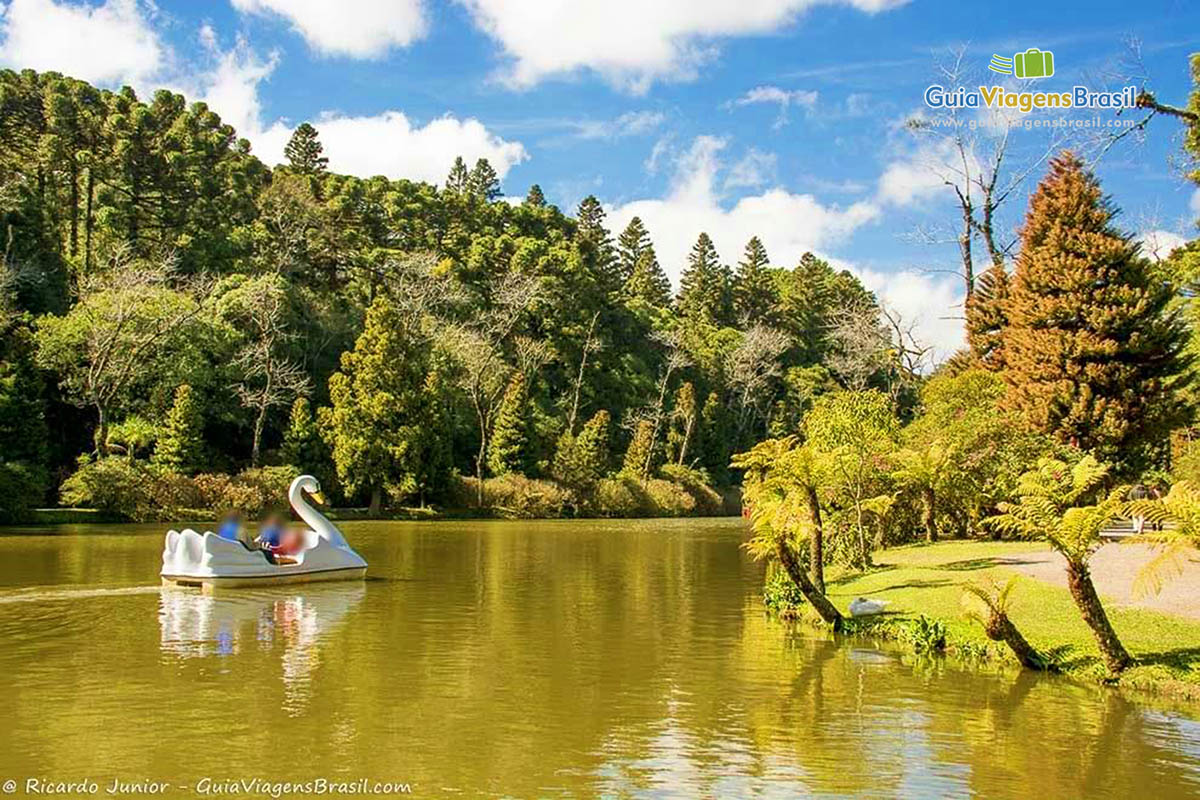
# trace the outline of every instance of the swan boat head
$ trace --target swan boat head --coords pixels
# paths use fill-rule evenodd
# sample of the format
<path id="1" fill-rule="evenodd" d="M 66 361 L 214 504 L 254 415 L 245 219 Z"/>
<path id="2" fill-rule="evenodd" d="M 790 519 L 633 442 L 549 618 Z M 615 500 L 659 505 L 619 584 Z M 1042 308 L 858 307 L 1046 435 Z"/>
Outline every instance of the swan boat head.
<path id="1" fill-rule="evenodd" d="M 339 529 L 322 514 L 310 505 L 305 495 L 310 496 L 319 503 L 324 502 L 319 481 L 313 475 L 301 475 L 293 480 L 288 491 L 289 503 L 298 516 L 319 536 L 335 547 L 347 548 L 348 544 Z"/>

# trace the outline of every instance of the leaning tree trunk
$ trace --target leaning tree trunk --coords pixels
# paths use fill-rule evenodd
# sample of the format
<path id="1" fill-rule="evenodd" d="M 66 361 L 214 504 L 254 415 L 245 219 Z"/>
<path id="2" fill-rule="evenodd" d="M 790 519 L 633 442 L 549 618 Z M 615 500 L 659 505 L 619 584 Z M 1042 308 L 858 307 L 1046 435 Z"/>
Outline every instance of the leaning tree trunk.
<path id="1" fill-rule="evenodd" d="M 1122 644 L 1105 612 L 1090 575 L 1090 571 L 1085 563 L 1068 559 L 1067 569 L 1070 592 L 1085 621 L 1092 630 L 1102 655 L 1111 674 L 1118 674 L 1133 664 L 1133 659 Z"/>
<path id="2" fill-rule="evenodd" d="M 809 564 L 811 579 L 816 589 L 823 594 L 825 590 L 825 585 L 823 573 L 823 532 L 819 498 L 815 487 L 809 485 L 807 492 L 809 509 L 813 528 L 809 540 Z"/>
<path id="3" fill-rule="evenodd" d="M 843 618 L 841 614 L 822 592 L 818 591 L 814 586 L 790 547 L 782 537 L 777 542 L 777 554 L 784 569 L 822 619 L 836 631 L 841 630 L 843 623 Z"/>
<path id="4" fill-rule="evenodd" d="M 935 521 L 935 493 L 932 487 L 927 486 L 922 489 L 921 495 L 922 497 L 922 517 L 927 541 L 932 544 L 938 540 L 938 536 Z"/>
<path id="5" fill-rule="evenodd" d="M 369 504 L 368 515 L 371 518 L 376 518 L 380 516 L 382 501 L 382 488 L 377 485 L 372 487 Z"/>
<path id="6" fill-rule="evenodd" d="M 985 633 L 990 640 L 1005 643 L 1024 667 L 1036 670 L 1046 670 L 1048 661 L 1032 647 L 1012 622 L 1003 610 L 991 609 L 985 625 Z"/>

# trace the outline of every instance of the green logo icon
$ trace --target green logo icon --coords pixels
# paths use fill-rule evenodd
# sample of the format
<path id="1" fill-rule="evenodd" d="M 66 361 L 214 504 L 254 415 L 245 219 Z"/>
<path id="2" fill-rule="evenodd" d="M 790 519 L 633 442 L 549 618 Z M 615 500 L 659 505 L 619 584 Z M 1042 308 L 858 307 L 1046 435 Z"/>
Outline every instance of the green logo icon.
<path id="1" fill-rule="evenodd" d="M 1031 48 L 1023 53 L 1017 53 L 1011 58 L 993 54 L 988 68 L 995 72 L 1008 75 L 1014 75 L 1018 78 L 1026 79 L 1048 77 L 1054 75 L 1054 60 L 1052 51 L 1042 51 L 1036 48 Z"/>

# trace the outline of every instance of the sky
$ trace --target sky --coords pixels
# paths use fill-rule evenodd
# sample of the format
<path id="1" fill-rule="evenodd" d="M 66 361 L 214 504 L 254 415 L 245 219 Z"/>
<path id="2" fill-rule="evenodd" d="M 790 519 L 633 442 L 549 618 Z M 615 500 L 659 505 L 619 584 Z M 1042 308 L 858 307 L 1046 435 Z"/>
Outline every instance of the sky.
<path id="1" fill-rule="evenodd" d="M 988 72 L 989 59 L 1035 48 L 1054 52 L 1055 76 L 1035 82 L 1044 91 L 1148 85 L 1164 102 L 1187 102 L 1189 53 L 1200 50 L 1200 4 L 1186 0 L 965 3 L 960 0 L 212 0 L 9 1 L 0 5 L 0 65 L 62 72 L 112 89 L 128 83 L 145 97 L 163 86 L 209 103 L 268 164 L 278 163 L 292 128 L 306 120 L 316 125 L 334 171 L 442 182 L 455 156 L 489 159 L 513 200 L 538 183 L 549 201 L 569 212 L 589 193 L 602 200 L 615 234 L 634 214 L 643 218 L 667 273 L 676 281 L 695 236 L 706 230 L 726 263 L 736 263 L 749 236 L 759 235 L 775 265 L 789 267 L 810 250 L 853 272 L 943 357 L 962 344 L 962 285 L 952 227 L 955 219 L 953 155 L 946 132 L 905 124 L 939 115 L 924 103 L 924 90 L 958 59 L 968 86 L 997 84 L 1020 91 L 1022 81 Z M 1180 174 L 1181 130 L 1174 120 L 1161 117 L 1103 150 L 1112 130 L 1011 129 L 1004 177 L 1015 184 L 999 215 L 1002 237 L 1012 239 L 1047 155 L 1067 145 L 1084 152 L 1122 214 L 1118 222 L 1155 257 L 1194 235 L 1200 192 Z M 972 161 L 986 161 L 1001 128 L 968 133 Z M 1116 120 L 1116 111 L 1070 114 Z M 1027 117 L 1062 117 L 1058 110 Z"/>

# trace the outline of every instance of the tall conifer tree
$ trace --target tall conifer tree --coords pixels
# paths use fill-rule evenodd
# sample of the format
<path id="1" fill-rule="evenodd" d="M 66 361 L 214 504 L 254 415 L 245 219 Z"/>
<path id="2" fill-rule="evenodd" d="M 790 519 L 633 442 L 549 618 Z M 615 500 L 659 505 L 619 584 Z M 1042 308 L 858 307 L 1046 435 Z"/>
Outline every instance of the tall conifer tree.
<path id="1" fill-rule="evenodd" d="M 319 140 L 317 131 L 309 122 L 304 122 L 296 128 L 285 148 L 285 154 L 291 167 L 296 171 L 307 174 L 317 174 L 325 172 L 328 164 L 328 158 L 323 155 L 323 147 Z"/>
<path id="2" fill-rule="evenodd" d="M 729 325 L 732 321 L 732 311 L 730 277 L 728 268 L 721 265 L 716 249 L 707 233 L 701 232 L 688 257 L 688 264 L 681 277 L 678 305 L 680 312 L 685 316 L 705 321 L 718 326 Z"/>
<path id="3" fill-rule="evenodd" d="M 770 265 L 766 250 L 759 238 L 755 236 L 748 241 L 742 261 L 738 264 L 733 283 L 733 299 L 735 319 L 740 323 L 750 325 L 757 323 L 772 324 L 778 296 L 770 270 Z"/>
<path id="4" fill-rule="evenodd" d="M 1005 310 L 1009 319 L 1002 338 L 1008 388 L 1006 403 L 1036 428 L 1128 468 L 1142 465 L 1143 446 L 1164 441 L 1170 428 L 1181 420 L 1174 392 L 1184 384 L 1182 352 L 1186 338 L 1182 326 L 1167 309 L 1172 293 L 1165 283 L 1156 279 L 1136 244 L 1112 226 L 1115 210 L 1103 195 L 1097 179 L 1068 151 L 1052 160 L 1049 172 L 1033 195 L 1022 232 L 1022 245 Z"/>

